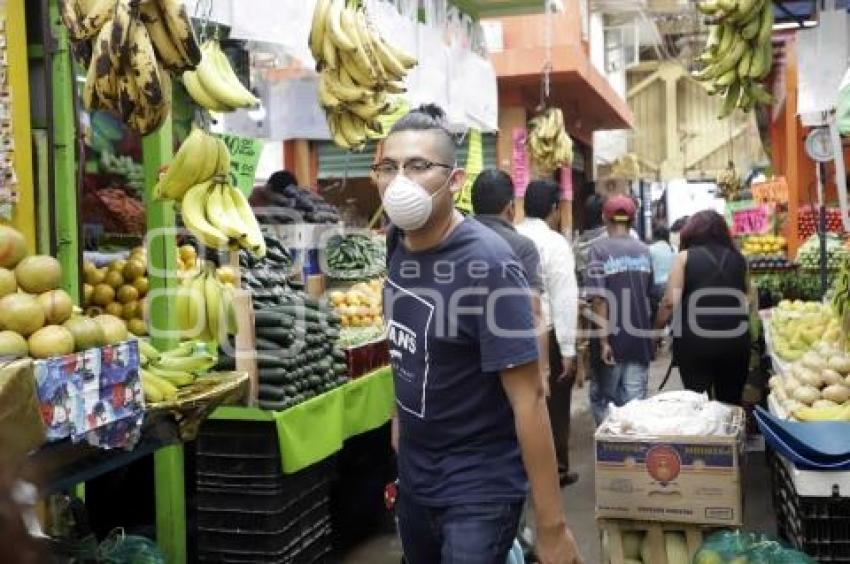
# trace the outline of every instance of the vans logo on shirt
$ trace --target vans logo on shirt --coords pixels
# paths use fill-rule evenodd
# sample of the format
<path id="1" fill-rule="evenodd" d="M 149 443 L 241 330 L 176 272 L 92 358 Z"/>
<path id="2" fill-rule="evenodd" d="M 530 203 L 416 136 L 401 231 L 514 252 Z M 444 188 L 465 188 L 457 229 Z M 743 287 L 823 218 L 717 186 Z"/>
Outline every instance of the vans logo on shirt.
<path id="1" fill-rule="evenodd" d="M 388 337 L 390 341 L 394 346 L 411 354 L 416 354 L 416 334 L 408 328 L 395 322 L 390 322 L 388 330 Z"/>

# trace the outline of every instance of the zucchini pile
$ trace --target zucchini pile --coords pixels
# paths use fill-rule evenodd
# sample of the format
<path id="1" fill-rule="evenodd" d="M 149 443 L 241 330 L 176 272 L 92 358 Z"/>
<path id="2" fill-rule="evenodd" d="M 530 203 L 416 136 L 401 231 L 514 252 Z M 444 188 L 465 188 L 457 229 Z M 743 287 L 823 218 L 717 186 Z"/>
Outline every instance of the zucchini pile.
<path id="1" fill-rule="evenodd" d="M 327 274 L 332 278 L 339 280 L 352 281 L 373 279 L 384 274 L 386 270 L 386 244 L 382 240 L 374 239 L 362 234 L 348 234 L 346 235 L 335 235 L 328 240 L 325 252 L 325 260 L 328 270 Z"/>
<path id="2" fill-rule="evenodd" d="M 285 293 L 277 299 L 275 304 L 255 306 L 255 322 L 259 391 L 259 407 L 269 410 L 282 411 L 333 389 L 348 381 L 348 369 L 345 355 L 336 344 L 340 334 L 340 318 L 324 303 L 310 297 L 302 292 L 286 288 Z M 234 359 L 228 357 L 222 360 L 227 365 L 235 365 Z"/>
<path id="3" fill-rule="evenodd" d="M 243 288 L 249 290 L 255 303 L 264 306 L 276 305 L 279 299 L 287 294 L 286 286 L 293 262 L 291 255 L 278 239 L 266 235 L 265 239 L 267 248 L 265 257 L 258 260 L 245 251 L 240 253 L 240 265 L 242 272 L 242 282 Z"/>
<path id="4" fill-rule="evenodd" d="M 266 224 L 288 224 L 297 223 L 326 224 L 338 223 L 340 219 L 336 207 L 328 203 L 319 195 L 311 190 L 291 185 L 279 192 L 265 188 L 256 188 L 252 194 L 252 204 L 259 205 L 264 211 L 257 216 L 260 222 Z"/>

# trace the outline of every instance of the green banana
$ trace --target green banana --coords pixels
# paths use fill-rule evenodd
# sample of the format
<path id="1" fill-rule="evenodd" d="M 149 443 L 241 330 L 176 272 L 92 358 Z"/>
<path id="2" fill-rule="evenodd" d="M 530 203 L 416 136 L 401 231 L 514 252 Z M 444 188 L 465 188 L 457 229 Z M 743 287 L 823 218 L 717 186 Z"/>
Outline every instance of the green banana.
<path id="1" fill-rule="evenodd" d="M 738 77 L 740 77 L 742 80 L 748 77 L 748 73 L 751 65 L 754 53 L 753 49 L 748 49 L 741 58 L 735 70 Z"/>
<path id="2" fill-rule="evenodd" d="M 717 75 L 723 75 L 731 69 L 735 68 L 744 54 L 748 47 L 747 42 L 737 36 L 732 46 L 729 50 L 716 65 L 716 71 Z"/>
<path id="3" fill-rule="evenodd" d="M 771 42 L 772 28 L 774 21 L 773 6 L 773 2 L 765 2 L 761 14 L 761 23 L 756 41 L 757 45 L 763 45 L 767 42 Z"/>
<path id="4" fill-rule="evenodd" d="M 732 68 L 717 79 L 716 78 L 715 84 L 719 86 L 729 86 L 738 79 L 736 68 Z"/>
<path id="5" fill-rule="evenodd" d="M 726 91 L 724 101 L 720 112 L 717 119 L 724 119 L 730 115 L 735 108 L 739 98 L 741 90 L 739 81 L 734 81 Z"/>

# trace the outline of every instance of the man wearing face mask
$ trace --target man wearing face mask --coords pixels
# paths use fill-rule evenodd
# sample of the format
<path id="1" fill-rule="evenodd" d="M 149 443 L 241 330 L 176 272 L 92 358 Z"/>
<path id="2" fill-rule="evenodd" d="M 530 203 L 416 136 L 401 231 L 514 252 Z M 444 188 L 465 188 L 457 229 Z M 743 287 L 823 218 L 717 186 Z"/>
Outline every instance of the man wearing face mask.
<path id="1" fill-rule="evenodd" d="M 456 147 L 439 108 L 424 105 L 396 122 L 385 140 L 381 157 L 372 170 L 391 226 L 388 232 L 388 271 L 384 303 L 398 414 L 394 422 L 394 442 L 398 451 L 399 491 L 396 512 L 404 555 L 409 564 L 456 563 L 503 564 L 516 535 L 520 514 L 529 484 L 538 524 L 538 556 L 543 564 L 581 563 L 573 537 L 567 528 L 557 481 L 557 471 L 537 361 L 538 357 L 529 289 L 521 266 L 505 241 L 473 219 L 466 219 L 454 209 L 452 195 L 463 185 L 464 172 L 456 167 Z"/>
<path id="2" fill-rule="evenodd" d="M 525 220 L 517 226 L 518 232 L 535 241 L 541 261 L 544 288 L 541 308 L 549 333 L 549 359 L 550 371 L 548 407 L 559 470 L 560 483 L 565 486 L 577 482 L 578 474 L 570 472 L 569 455 L 569 441 L 572 391 L 576 377 L 576 351 L 575 344 L 578 315 L 578 293 L 573 252 L 568 241 L 560 232 L 560 186 L 553 181 L 535 180 L 528 184 L 524 199 Z"/>

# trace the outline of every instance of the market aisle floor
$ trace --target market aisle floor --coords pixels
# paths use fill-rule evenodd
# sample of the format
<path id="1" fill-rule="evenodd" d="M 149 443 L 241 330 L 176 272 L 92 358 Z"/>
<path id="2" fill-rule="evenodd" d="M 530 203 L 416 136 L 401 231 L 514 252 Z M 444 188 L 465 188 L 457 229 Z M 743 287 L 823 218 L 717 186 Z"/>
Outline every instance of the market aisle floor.
<path id="1" fill-rule="evenodd" d="M 586 387 L 574 391 L 572 433 L 572 459 L 575 464 L 574 470 L 580 474 L 579 482 L 563 491 L 568 520 L 578 541 L 587 564 L 596 564 L 600 563 L 599 540 L 594 518 L 593 445 L 593 435 L 595 428 L 589 409 Z M 745 476 L 745 523 L 748 530 L 768 532 L 776 532 L 770 496 L 770 480 L 763 453 L 755 452 L 749 455 Z M 399 564 L 401 555 L 400 545 L 394 533 L 377 535 L 343 557 L 342 562 L 346 564 Z M 660 385 L 669 363 L 669 357 L 664 357 L 653 363 L 650 379 L 650 393 L 654 393 Z M 680 381 L 675 370 L 664 390 L 681 389 Z"/>

